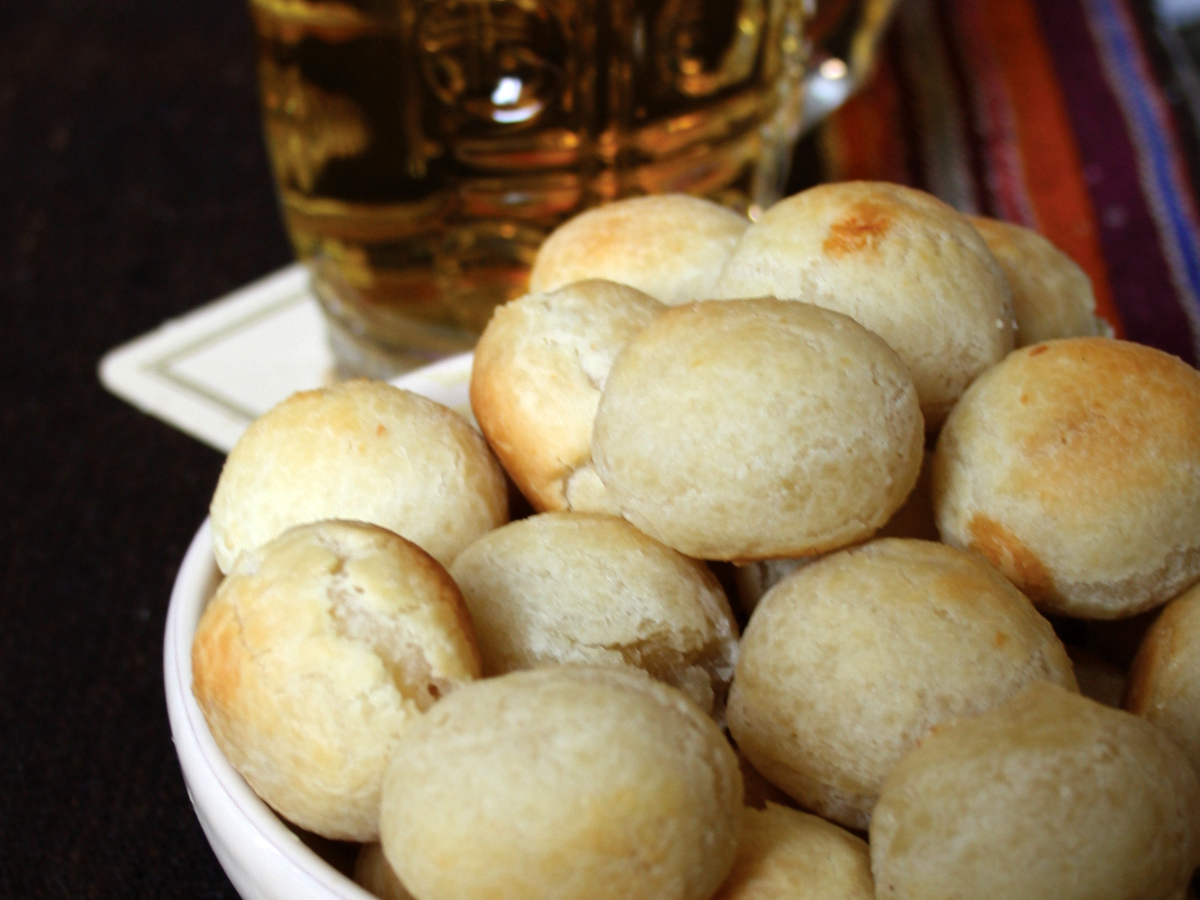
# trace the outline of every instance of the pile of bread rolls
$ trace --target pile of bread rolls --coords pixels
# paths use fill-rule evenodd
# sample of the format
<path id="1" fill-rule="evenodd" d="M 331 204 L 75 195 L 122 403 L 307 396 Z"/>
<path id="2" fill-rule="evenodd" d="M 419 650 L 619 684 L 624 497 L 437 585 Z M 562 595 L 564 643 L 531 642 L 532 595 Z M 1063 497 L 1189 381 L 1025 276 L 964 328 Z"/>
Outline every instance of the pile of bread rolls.
<path id="1" fill-rule="evenodd" d="M 581 214 L 551 234 L 535 260 L 529 294 L 498 309 L 476 348 L 469 395 L 479 431 L 449 409 L 382 383 L 356 381 L 294 396 L 256 421 L 227 458 L 211 507 L 216 559 L 226 576 L 201 619 L 193 648 L 194 692 L 220 748 L 264 800 L 301 829 L 363 845 L 354 877 L 378 896 L 435 900 L 760 900 L 804 898 L 1183 900 L 1200 857 L 1200 373 L 1172 356 L 1110 336 L 1082 270 L 1032 230 L 962 215 L 929 195 L 892 184 L 822 185 L 782 201 L 753 222 L 705 200 L 671 195 L 625 200 Z M 533 511 L 509 522 L 512 485 Z"/>

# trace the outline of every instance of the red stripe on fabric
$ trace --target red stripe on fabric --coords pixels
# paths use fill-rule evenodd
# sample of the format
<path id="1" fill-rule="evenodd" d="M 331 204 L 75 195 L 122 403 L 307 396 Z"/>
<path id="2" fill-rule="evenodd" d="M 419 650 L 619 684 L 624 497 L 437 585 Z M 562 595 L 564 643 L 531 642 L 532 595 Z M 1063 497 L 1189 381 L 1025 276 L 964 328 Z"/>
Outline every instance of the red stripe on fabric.
<path id="1" fill-rule="evenodd" d="M 1083 172 L 1083 162 L 1067 108 L 1035 11 L 1027 0 L 979 3 L 977 9 L 1000 70 L 1015 119 L 1017 141 L 1026 185 L 1039 231 L 1072 258 L 1090 275 L 1097 300 L 1097 311 L 1112 324 L 1120 336 L 1124 332 L 1122 318 L 1114 301 L 1108 266 L 1102 248 L 1096 213 Z"/>
<path id="2" fill-rule="evenodd" d="M 1008 96 L 1008 90 L 982 18 L 979 0 L 947 0 L 949 22 L 954 26 L 955 41 L 969 73 L 967 78 L 970 88 L 967 94 L 973 104 L 975 131 L 978 135 L 986 161 L 986 169 L 983 181 L 988 190 L 987 212 L 997 217 L 1030 227 L 1036 227 L 1036 215 L 1027 188 L 1019 149 L 1014 112 Z"/>

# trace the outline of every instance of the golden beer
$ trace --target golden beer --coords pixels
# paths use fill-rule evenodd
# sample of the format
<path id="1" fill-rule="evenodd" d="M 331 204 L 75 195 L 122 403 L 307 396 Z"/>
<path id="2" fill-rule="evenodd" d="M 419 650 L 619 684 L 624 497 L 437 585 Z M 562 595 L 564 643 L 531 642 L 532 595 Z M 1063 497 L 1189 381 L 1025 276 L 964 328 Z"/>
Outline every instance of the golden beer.
<path id="1" fill-rule="evenodd" d="M 440 354 L 470 347 L 496 305 L 522 293 L 536 247 L 556 224 L 587 207 L 623 196 L 674 191 L 703 195 L 742 209 L 773 203 L 782 188 L 797 122 L 802 59 L 801 0 L 339 0 L 252 0 L 267 141 L 287 228 L 299 258 L 309 261 L 338 354 L 350 369 L 378 374 Z"/>

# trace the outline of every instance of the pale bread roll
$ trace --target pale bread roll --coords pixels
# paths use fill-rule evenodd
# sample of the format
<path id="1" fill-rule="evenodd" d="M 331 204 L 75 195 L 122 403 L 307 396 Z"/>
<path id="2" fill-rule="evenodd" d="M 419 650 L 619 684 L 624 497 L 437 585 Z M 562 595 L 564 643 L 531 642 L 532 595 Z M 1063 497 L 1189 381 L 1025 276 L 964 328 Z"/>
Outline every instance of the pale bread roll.
<path id="1" fill-rule="evenodd" d="M 660 303 L 636 289 L 600 279 L 574 283 L 551 292 L 528 294 L 497 309 L 475 348 L 470 387 L 471 406 L 481 429 L 509 475 L 536 510 L 612 511 L 605 492 L 591 464 L 591 431 L 599 398 L 616 352 L 665 308 Z"/>
<path id="2" fill-rule="evenodd" d="M 705 302 L 670 308 L 631 340 L 615 360 L 596 414 L 592 444 L 596 470 L 624 517 L 651 536 L 692 557 L 738 561 L 810 555 L 861 540 L 880 527 L 905 500 L 917 479 L 922 456 L 923 426 L 912 381 L 896 354 L 878 337 L 845 316 L 807 304 L 766 299 Z"/>
<path id="3" fill-rule="evenodd" d="M 733 870 L 712 900 L 874 900 L 875 894 L 870 868 L 869 848 L 862 839 L 818 817 L 768 802 L 762 810 L 746 806 L 742 813 L 742 829 Z"/>
<path id="4" fill-rule="evenodd" d="M 1131 715 L 1044 683 L 1037 683 L 999 709 L 939 727 L 896 767 L 885 783 L 869 830 L 872 864 L 878 900 L 927 900 L 934 897 L 988 898 L 992 900 L 1120 900 L 1181 897 L 1200 858 L 1200 783 L 1181 750 L 1160 730 Z"/>
<path id="5" fill-rule="evenodd" d="M 736 659 L 738 630 L 723 589 L 705 565 L 659 543 L 618 517 L 576 513 L 547 513 L 514 522 L 486 534 L 463 551 L 449 569 L 471 613 L 486 675 L 557 664 L 634 666 L 682 690 L 706 710 L 721 715 Z"/>
<path id="6" fill-rule="evenodd" d="M 312 832 L 337 840 L 369 841 L 377 838 L 380 796 L 386 764 L 400 734 L 438 698 L 481 674 L 467 610 L 451 578 L 431 556 L 396 534 L 364 523 L 329 521 L 295 527 L 256 551 L 241 555 L 200 618 L 192 650 L 193 693 L 223 754 L 261 797 L 287 819 Z"/>
<path id="7" fill-rule="evenodd" d="M 709 200 L 682 194 L 660 194 L 623 199 L 583 212 L 558 227 L 540 247 L 530 274 L 530 292 L 547 292 L 577 281 L 600 278 L 631 286 L 668 305 L 709 298 L 722 267 L 750 220 Z"/>
<path id="8" fill-rule="evenodd" d="M 240 552 L 255 549 L 293 525 L 333 518 L 350 519 L 375 523 L 410 539 L 445 565 L 474 538 L 508 520 L 508 493 L 503 471 L 480 435 L 460 415 L 428 399 L 379 381 L 351 380 L 332 388 L 296 393 L 251 423 L 227 457 L 210 508 L 216 560 L 222 571 L 227 573 Z"/>
<path id="9" fill-rule="evenodd" d="M 1012 294 L 1013 311 L 1016 325 L 1015 346 L 1020 347 L 1052 339 L 1081 336 L 1113 336 L 1112 327 L 1096 314 L 1096 302 L 1091 280 L 1078 264 L 1035 230 L 1004 221 L 978 216 L 969 216 L 969 220 L 979 232 L 1004 272 Z"/>
<path id="10" fill-rule="evenodd" d="M 1200 773 L 1200 586 L 1196 586 L 1168 604 L 1146 634 L 1131 667 L 1123 708 L 1162 728 L 1186 752 L 1193 767 Z"/>
<path id="11" fill-rule="evenodd" d="M 738 746 L 759 771 L 807 808 L 852 828 L 865 829 L 882 782 L 900 759 L 936 724 L 996 707 L 1034 680 L 1048 680 L 1076 689 L 1070 661 L 1051 626 L 1011 584 L 980 559 L 937 543 L 906 539 L 882 539 L 822 558 L 786 577 L 763 598 L 746 627 L 727 711 L 730 730 Z"/>
<path id="12" fill-rule="evenodd" d="M 912 374 L 928 428 L 935 430 L 971 380 L 999 361 L 1014 346 L 1011 297 L 1003 272 L 976 230 L 954 209 L 928 194 L 898 185 L 872 182 L 847 182 L 817 186 L 778 202 L 745 232 L 722 272 L 713 296 L 731 298 L 769 295 L 807 302 L 846 314 L 878 334 L 894 348 Z"/>
<path id="13" fill-rule="evenodd" d="M 734 752 L 717 726 L 683 694 L 633 669 L 560 666 L 512 673 L 480 681 L 452 693 L 408 729 L 396 748 L 387 776 L 381 813 L 383 850 L 401 880 L 420 900 L 486 900 L 545 897 L 561 900 L 708 900 L 734 863 L 743 787 Z"/>
<path id="14" fill-rule="evenodd" d="M 1200 372 L 1164 352 L 1127 342 L 1094 337 L 1053 341 L 1018 350 L 972 385 L 947 422 L 936 448 L 932 484 L 935 513 L 943 541 L 983 554 L 1044 610 L 1087 619 L 1129 616 L 1170 600 L 1200 578 Z"/>

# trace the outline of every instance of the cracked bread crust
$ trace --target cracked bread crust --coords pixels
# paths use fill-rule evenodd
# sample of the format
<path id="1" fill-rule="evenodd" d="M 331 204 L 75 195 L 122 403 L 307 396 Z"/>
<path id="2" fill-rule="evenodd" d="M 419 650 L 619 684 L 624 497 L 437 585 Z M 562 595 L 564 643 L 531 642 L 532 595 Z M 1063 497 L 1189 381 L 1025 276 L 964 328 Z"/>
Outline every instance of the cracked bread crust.
<path id="1" fill-rule="evenodd" d="M 390 531 L 364 523 L 329 521 L 295 527 L 256 552 L 241 555 L 200 619 L 192 649 L 193 691 L 219 748 L 260 797 L 293 823 L 331 839 L 365 841 L 376 839 L 381 786 L 388 758 L 400 732 L 440 697 L 480 675 L 480 661 L 468 613 L 453 580 L 429 554 Z"/>
<path id="2" fill-rule="evenodd" d="M 461 553 L 450 570 L 471 613 L 479 643 L 485 676 L 553 664 L 634 666 L 682 690 L 706 710 L 721 718 L 737 654 L 737 627 L 724 592 L 707 567 L 649 538 L 625 521 L 615 516 L 573 513 L 546 513 L 515 522 L 489 533 Z"/>
<path id="3" fill-rule="evenodd" d="M 647 534 L 691 557 L 739 561 L 812 555 L 866 539 L 900 507 L 916 483 L 921 465 L 924 430 L 913 381 L 899 358 L 883 340 L 846 316 L 805 303 L 763 298 L 704 302 L 670 308 L 629 342 L 614 362 L 596 414 L 592 444 L 596 470 L 622 515 Z"/>
<path id="4" fill-rule="evenodd" d="M 665 309 L 654 299 L 632 288 L 599 279 L 572 284 L 550 293 L 526 295 L 497 309 L 476 347 L 470 386 L 471 406 L 486 439 L 517 486 L 537 511 L 611 511 L 611 504 L 591 465 L 591 433 L 596 407 L 614 357 L 624 344 Z"/>

